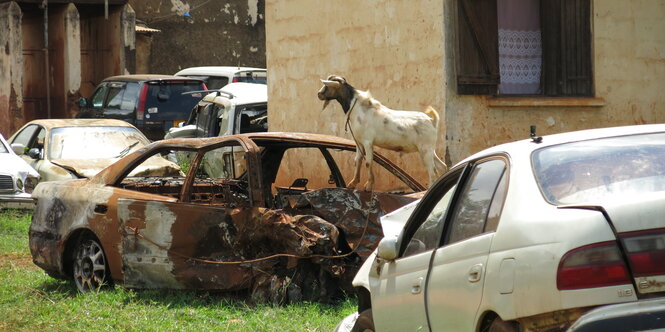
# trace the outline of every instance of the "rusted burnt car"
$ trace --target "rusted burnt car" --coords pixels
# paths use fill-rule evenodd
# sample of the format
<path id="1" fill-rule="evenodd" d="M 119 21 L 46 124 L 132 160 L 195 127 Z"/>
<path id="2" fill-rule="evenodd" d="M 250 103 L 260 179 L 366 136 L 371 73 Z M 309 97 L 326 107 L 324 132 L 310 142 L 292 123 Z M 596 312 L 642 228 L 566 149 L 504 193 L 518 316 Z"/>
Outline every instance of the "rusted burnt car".
<path id="1" fill-rule="evenodd" d="M 377 217 L 416 200 L 424 189 L 422 185 L 381 155 L 376 154 L 373 166 L 383 179 L 384 187 L 368 192 L 345 189 L 347 178 L 352 175 L 355 146 L 352 141 L 324 135 L 285 133 L 255 133 L 203 139 L 177 139 L 155 142 L 128 155 L 92 178 L 39 184 L 34 193 L 37 203 L 29 233 L 30 247 L 34 262 L 53 277 L 73 280 L 80 291 L 85 292 L 111 282 L 134 288 L 245 290 L 254 300 L 284 303 L 301 300 L 329 301 L 342 292 L 351 290 L 351 280 L 360 265 L 383 236 Z M 140 177 L 131 175 L 133 170 L 152 159 L 165 157 L 177 162 L 183 170 L 180 175 Z M 304 163 L 315 167 L 297 167 Z M 312 170 L 306 175 L 301 169 Z"/>

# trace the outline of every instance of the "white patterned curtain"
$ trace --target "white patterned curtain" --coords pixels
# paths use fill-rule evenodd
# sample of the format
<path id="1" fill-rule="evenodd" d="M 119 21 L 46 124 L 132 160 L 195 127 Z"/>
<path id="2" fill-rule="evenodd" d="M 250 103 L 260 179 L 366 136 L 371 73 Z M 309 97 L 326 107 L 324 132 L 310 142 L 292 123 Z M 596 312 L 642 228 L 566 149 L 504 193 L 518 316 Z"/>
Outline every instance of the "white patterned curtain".
<path id="1" fill-rule="evenodd" d="M 539 0 L 497 0 L 498 20 L 499 55 L 500 82 L 499 87 L 499 94 L 540 94 L 540 83 L 542 63 L 542 51 L 540 21 L 540 9 Z"/>

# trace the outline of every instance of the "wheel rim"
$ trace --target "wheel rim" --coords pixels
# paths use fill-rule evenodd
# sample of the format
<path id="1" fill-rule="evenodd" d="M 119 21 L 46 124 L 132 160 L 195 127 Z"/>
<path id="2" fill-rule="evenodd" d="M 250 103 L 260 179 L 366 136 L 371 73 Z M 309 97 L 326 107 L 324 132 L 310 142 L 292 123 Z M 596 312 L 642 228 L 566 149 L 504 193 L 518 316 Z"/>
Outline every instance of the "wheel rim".
<path id="1" fill-rule="evenodd" d="M 83 293 L 91 291 L 97 290 L 102 286 L 106 279 L 106 263 L 104 254 L 100 245 L 95 240 L 85 240 L 77 248 L 73 272 L 75 282 L 78 289 Z"/>

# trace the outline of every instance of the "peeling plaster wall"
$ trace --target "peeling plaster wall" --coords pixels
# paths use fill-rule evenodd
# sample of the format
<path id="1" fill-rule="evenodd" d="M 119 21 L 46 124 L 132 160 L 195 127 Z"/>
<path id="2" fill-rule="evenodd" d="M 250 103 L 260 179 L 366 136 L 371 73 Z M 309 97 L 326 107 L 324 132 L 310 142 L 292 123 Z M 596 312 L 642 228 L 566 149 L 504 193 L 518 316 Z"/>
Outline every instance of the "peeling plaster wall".
<path id="1" fill-rule="evenodd" d="M 149 27 L 161 30 L 161 32 L 153 34 L 150 59 L 147 70 L 153 73 L 172 74 L 186 67 L 209 65 L 231 65 L 265 67 L 264 0 L 234 0 L 230 1 L 182 0 L 129 0 L 136 13 L 136 18 L 147 23 Z"/>
<path id="2" fill-rule="evenodd" d="M 21 12 L 19 6 L 14 2 L 0 4 L 0 132 L 7 139 L 20 126 L 15 123 L 23 118 L 23 100 L 22 87 L 23 75 L 22 71 L 23 65 L 21 53 L 23 47 L 20 33 L 14 33 L 21 30 Z"/>
<path id="3" fill-rule="evenodd" d="M 343 75 L 357 89 L 370 90 L 373 96 L 387 106 L 394 109 L 423 110 L 430 104 L 439 112 L 441 119 L 445 118 L 444 74 L 443 3 L 439 1 L 378 0 L 354 1 L 266 0 L 266 35 L 270 114 L 270 130 L 314 132 L 339 136 L 351 139 L 350 133 L 345 131 L 345 118 L 339 103 L 333 102 L 321 113 L 322 102 L 315 95 L 321 86 L 320 80 L 331 74 Z M 427 183 L 426 171 L 417 154 L 401 154 L 380 150 L 394 162 L 406 169 L 422 183 Z M 443 152 L 443 132 L 439 140 L 439 154 Z"/>
<path id="4" fill-rule="evenodd" d="M 583 106 L 589 100 L 579 99 L 574 106 L 536 106 L 537 100 L 529 106 L 489 106 L 492 97 L 458 95 L 456 91 L 455 55 L 456 51 L 456 0 L 430 1 L 399 1 L 375 0 L 359 2 L 349 0 L 330 2 L 303 0 L 280 1 L 266 0 L 266 41 L 271 119 L 270 130 L 303 131 L 331 134 L 351 138 L 344 130 L 344 117 L 338 104 L 322 113 L 316 94 L 321 85 L 319 79 L 333 73 L 342 75 L 356 88 L 370 90 L 375 97 L 389 107 L 399 109 L 421 109 L 428 105 L 434 106 L 445 120 L 446 147 L 440 137 L 439 152 L 447 150 L 446 162 L 455 163 L 470 154 L 491 146 L 528 137 L 530 125 L 536 124 L 540 135 L 598 127 L 665 122 L 665 113 L 661 109 L 665 102 L 665 24 L 665 2 L 660 0 L 596 0 L 592 2 L 593 56 L 596 97 L 605 101 L 599 106 Z M 406 168 L 420 180 L 426 179 L 424 170 L 417 155 L 389 154 L 390 158 Z"/>

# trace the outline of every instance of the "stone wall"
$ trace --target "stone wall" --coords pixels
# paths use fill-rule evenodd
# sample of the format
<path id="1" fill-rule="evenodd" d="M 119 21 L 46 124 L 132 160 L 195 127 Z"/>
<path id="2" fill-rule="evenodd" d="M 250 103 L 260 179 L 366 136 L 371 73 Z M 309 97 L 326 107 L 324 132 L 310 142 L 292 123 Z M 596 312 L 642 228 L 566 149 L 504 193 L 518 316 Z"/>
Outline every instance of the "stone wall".
<path id="1" fill-rule="evenodd" d="M 135 11 L 138 24 L 144 22 L 151 28 L 162 30 L 152 35 L 150 51 L 147 62 L 138 58 L 145 57 L 145 53 L 137 53 L 137 60 L 142 66 L 138 67 L 151 73 L 172 74 L 186 67 L 209 65 L 226 66 L 242 66 L 265 67 L 265 47 L 264 6 L 263 0 L 199 1 L 173 0 L 169 1 L 155 0 L 133 0 L 128 1 Z"/>

